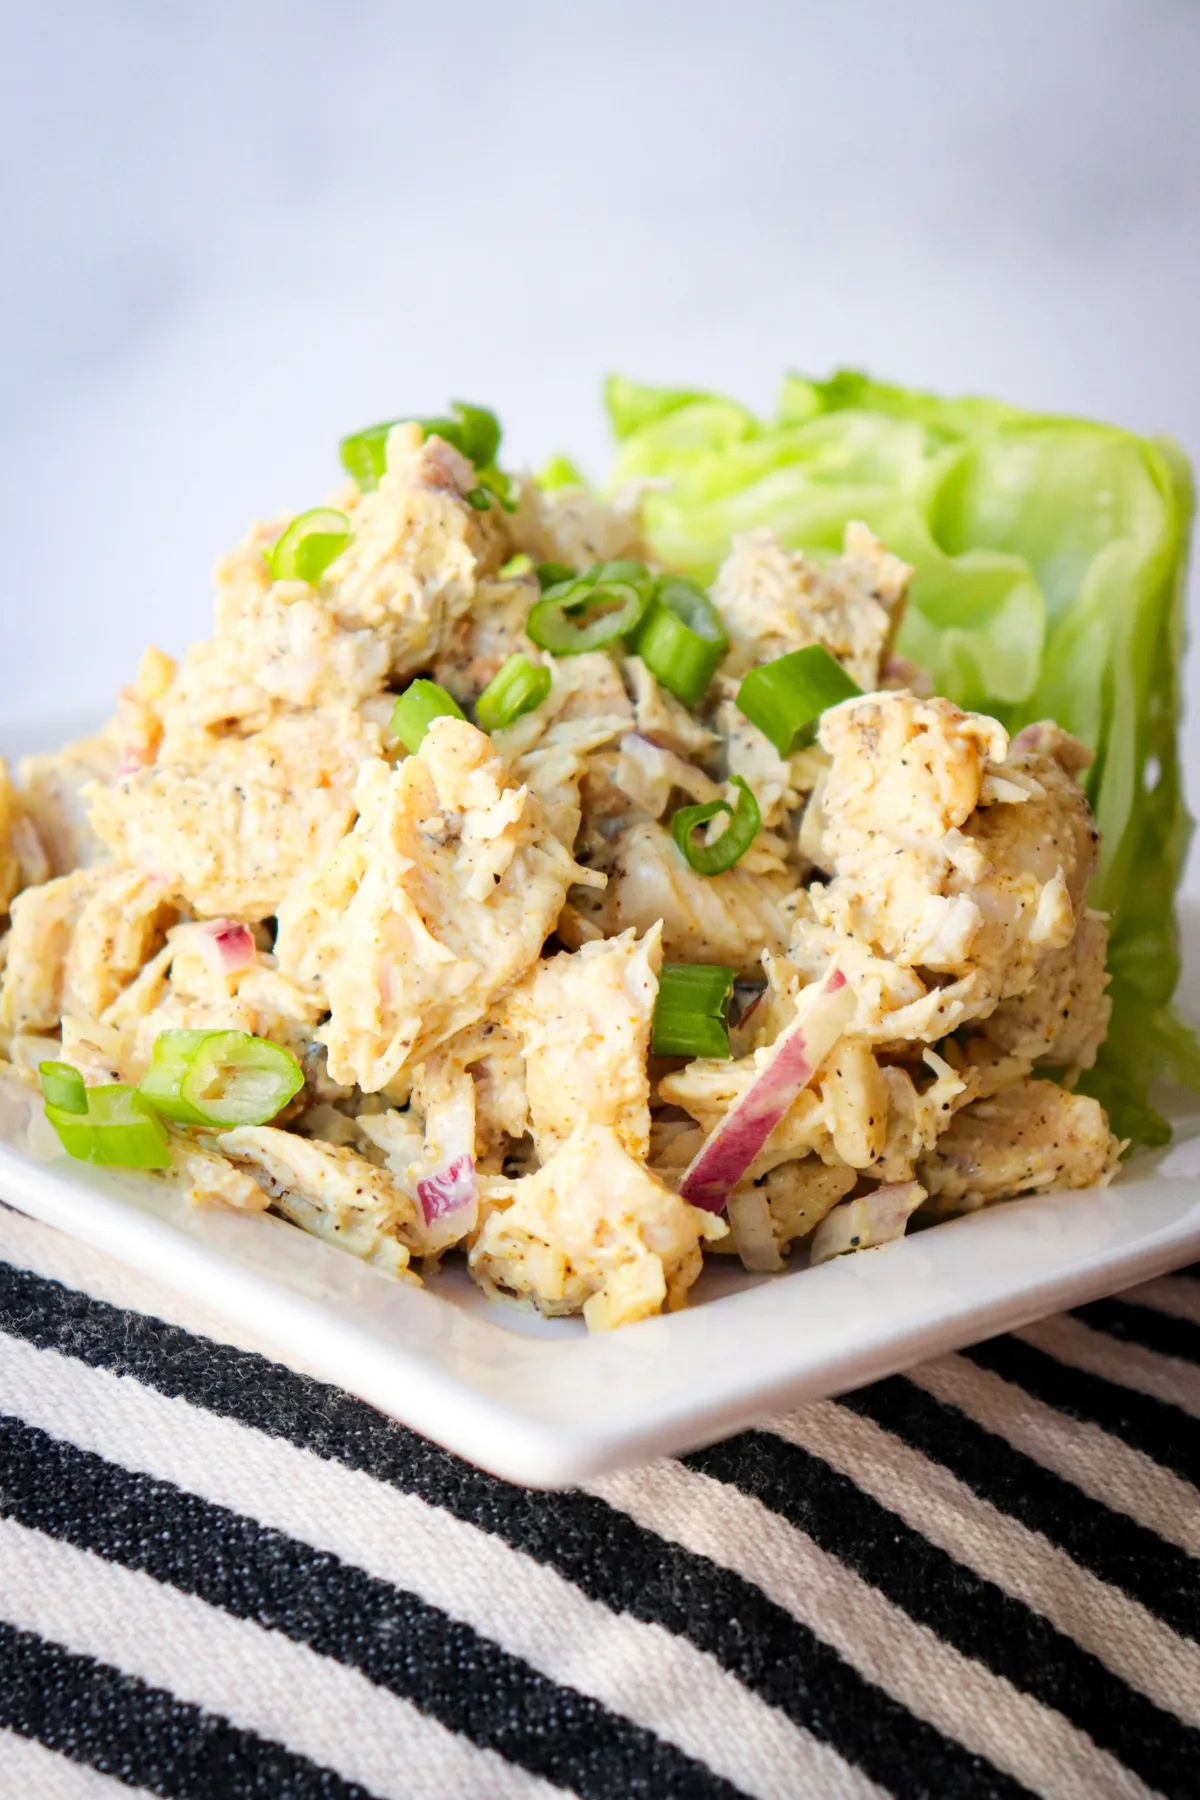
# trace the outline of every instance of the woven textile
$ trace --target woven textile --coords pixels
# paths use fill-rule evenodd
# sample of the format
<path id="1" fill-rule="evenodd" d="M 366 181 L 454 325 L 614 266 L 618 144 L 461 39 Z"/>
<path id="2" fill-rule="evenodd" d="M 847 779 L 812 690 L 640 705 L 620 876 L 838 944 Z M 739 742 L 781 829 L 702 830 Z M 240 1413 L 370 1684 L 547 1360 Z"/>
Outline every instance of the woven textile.
<path id="1" fill-rule="evenodd" d="M 699 1452 L 554 1495 L 524 1491 L 482 1474 L 331 1386 L 286 1367 L 227 1323 L 0 1206 L 0 1797 L 11 1800 L 152 1793 L 184 1799 L 489 1800 L 552 1795 L 848 1800 L 877 1795 L 1078 1800 L 1200 1793 L 1200 1270 L 1174 1276 L 989 1342 Z"/>

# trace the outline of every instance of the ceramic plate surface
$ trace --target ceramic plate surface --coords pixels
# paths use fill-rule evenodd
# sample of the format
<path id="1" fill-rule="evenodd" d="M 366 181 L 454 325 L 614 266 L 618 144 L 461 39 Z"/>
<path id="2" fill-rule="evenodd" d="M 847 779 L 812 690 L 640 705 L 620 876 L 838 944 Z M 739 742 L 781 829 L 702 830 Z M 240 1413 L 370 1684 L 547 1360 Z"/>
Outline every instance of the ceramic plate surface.
<path id="1" fill-rule="evenodd" d="M 191 1207 L 154 1177 L 90 1169 L 61 1156 L 39 1161 L 26 1142 L 32 1108 L 22 1092 L 0 1087 L 0 1198 L 192 1297 L 447 1448 L 513 1481 L 550 1487 L 717 1439 L 802 1401 L 857 1386 L 938 1354 L 1200 1259 L 1200 1107 L 1175 1115 L 1176 1141 L 1165 1151 L 1137 1156 L 1107 1190 L 1023 1199 L 920 1232 L 893 1245 L 777 1276 L 753 1277 L 718 1259 L 706 1269 L 686 1311 L 590 1338 L 578 1320 L 548 1322 L 485 1298 L 458 1266 L 421 1289 L 403 1284 L 273 1217 Z M 1184 916 L 1188 988 L 1200 995 L 1200 912 Z"/>

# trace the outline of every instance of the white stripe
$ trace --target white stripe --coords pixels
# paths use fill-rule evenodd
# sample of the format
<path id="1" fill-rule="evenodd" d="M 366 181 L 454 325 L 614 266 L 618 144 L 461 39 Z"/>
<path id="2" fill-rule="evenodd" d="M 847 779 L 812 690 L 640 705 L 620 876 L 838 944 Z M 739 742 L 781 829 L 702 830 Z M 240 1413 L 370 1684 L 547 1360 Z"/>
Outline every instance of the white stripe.
<path id="1" fill-rule="evenodd" d="M 943 1403 L 958 1409 L 1026 1455 L 1114 1511 L 1127 1516 L 1193 1555 L 1200 1556 L 1200 1511 L 1193 1486 L 1100 1427 L 1065 1416 L 1020 1387 L 960 1356 L 951 1354 L 907 1371 L 907 1378 Z"/>
<path id="2" fill-rule="evenodd" d="M 130 1787 L 83 1764 L 74 1762 L 39 1743 L 0 1729 L 0 1793 L 10 1800 L 154 1800 L 147 1789 Z"/>
<path id="3" fill-rule="evenodd" d="M 1121 1300 L 1148 1307 L 1179 1319 L 1200 1325 L 1200 1279 L 1163 1277 L 1128 1290 L 1117 1296 Z"/>
<path id="4" fill-rule="evenodd" d="M 507 1800 L 562 1800 L 562 1792 L 450 1732 L 407 1701 L 374 1686 L 359 1674 L 251 1621 L 236 1619 L 191 1596 L 4 1518 L 0 1523 L 0 1594 L 5 1615 L 16 1625 L 120 1669 L 267 1740 L 273 1740 L 389 1800 L 477 1800 L 481 1793 Z"/>
<path id="5" fill-rule="evenodd" d="M 1176 1406 L 1196 1418 L 1200 1418 L 1200 1372 L 1192 1365 L 1107 1335 L 1067 1315 L 1059 1315 L 1026 1327 L 1016 1334 L 1036 1348 L 1062 1362 L 1113 1383 Z"/>
<path id="6" fill-rule="evenodd" d="M 811 1405 L 771 1426 L 776 1435 L 801 1446 L 846 1476 L 927 1539 L 1038 1613 L 1096 1657 L 1124 1681 L 1191 1723 L 1200 1724 L 1200 1645 L 1178 1636 L 1143 1605 L 1073 1561 L 1066 1552 L 977 1494 L 949 1470 L 850 1409 L 826 1401 Z"/>
<path id="7" fill-rule="evenodd" d="M 817 1633 L 862 1674 L 917 1715 L 1032 1788 L 1063 1800 L 1148 1800 L 1149 1791 L 1134 1774 L 1053 1709 L 1045 1707 L 950 1646 L 781 1517 L 733 1487 L 670 1461 L 588 1483 L 591 1490 L 650 1530 L 740 1574 Z"/>
<path id="8" fill-rule="evenodd" d="M 139 1312 L 216 1341 L 261 1354 L 273 1360 L 283 1361 L 279 1349 L 237 1324 L 89 1246 L 3 1204 L 0 1199 L 0 1260 L 58 1282 L 117 1308 Z M 294 1356 L 288 1356 L 289 1366 L 310 1373 L 316 1372 Z"/>
<path id="9" fill-rule="evenodd" d="M 709 1656 L 662 1628 L 609 1612 L 558 1574 L 481 1529 L 358 1472 L 129 1380 L 0 1334 L 0 1409 L 130 1469 L 137 1469 L 257 1520 L 412 1592 L 470 1625 L 557 1682 L 572 1686 L 665 1739 L 762 1800 L 793 1800 L 798 1788 L 838 1800 L 867 1800 L 879 1790 L 841 1758 L 756 1697 Z"/>

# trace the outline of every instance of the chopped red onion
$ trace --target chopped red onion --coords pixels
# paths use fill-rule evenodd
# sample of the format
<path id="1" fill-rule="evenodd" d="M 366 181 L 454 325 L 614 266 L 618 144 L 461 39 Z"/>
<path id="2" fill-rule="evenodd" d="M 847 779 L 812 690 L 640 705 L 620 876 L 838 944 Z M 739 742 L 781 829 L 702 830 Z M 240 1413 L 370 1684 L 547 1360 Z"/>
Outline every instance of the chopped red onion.
<path id="1" fill-rule="evenodd" d="M 460 1154 L 444 1164 L 432 1174 L 417 1180 L 417 1194 L 425 1222 L 429 1225 L 474 1205 L 479 1198 L 473 1157 L 468 1154 Z"/>
<path id="2" fill-rule="evenodd" d="M 810 1267 L 839 1255 L 880 1245 L 901 1238 L 905 1233 L 909 1217 L 926 1197 L 926 1189 L 915 1181 L 884 1184 L 870 1193 L 836 1206 L 820 1223 L 813 1235 L 810 1254 Z"/>
<path id="3" fill-rule="evenodd" d="M 210 920 L 198 926 L 196 932 L 196 948 L 211 973 L 225 975 L 254 967 L 257 960 L 257 948 L 251 931 L 245 924 L 227 920 Z"/>
<path id="4" fill-rule="evenodd" d="M 771 1058 L 714 1129 L 684 1175 L 679 1191 L 684 1199 L 702 1209 L 720 1214 L 733 1190 L 800 1092 L 806 1087 L 854 1014 L 856 999 L 841 972 L 835 969 L 819 984 L 801 991 L 797 1016 L 773 1045 Z"/>

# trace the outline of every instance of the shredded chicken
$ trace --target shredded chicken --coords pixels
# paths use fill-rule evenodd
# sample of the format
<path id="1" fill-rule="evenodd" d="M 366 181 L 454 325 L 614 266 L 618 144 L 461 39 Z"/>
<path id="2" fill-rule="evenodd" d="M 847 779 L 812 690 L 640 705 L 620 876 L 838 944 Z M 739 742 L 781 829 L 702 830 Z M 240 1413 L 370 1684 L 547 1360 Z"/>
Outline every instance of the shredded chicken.
<path id="1" fill-rule="evenodd" d="M 364 764 L 357 790 L 358 822 L 307 886 L 280 907 L 276 952 L 282 972 L 325 993 L 331 1017 L 320 1033 L 334 1078 L 375 1093 L 403 1069 L 478 1019 L 523 975 L 554 926 L 571 881 L 586 877 L 546 824 L 542 806 L 527 786 L 513 786 L 508 767 L 485 735 L 461 720 L 435 719 L 418 753 L 393 770 L 380 761 Z"/>
<path id="2" fill-rule="evenodd" d="M 630 1155 L 646 1160 L 650 1128 L 648 1058 L 651 1024 L 661 964 L 661 933 L 656 926 L 639 942 L 632 930 L 606 941 L 587 943 L 574 955 L 560 954 L 540 964 L 512 994 L 503 1017 L 521 1043 L 533 1134 L 540 1154 L 546 1159 L 584 1122 L 609 1126 Z"/>
<path id="3" fill-rule="evenodd" d="M 740 676 L 754 665 L 813 644 L 823 644 L 843 663 L 860 688 L 867 692 L 878 686 L 880 673 L 900 623 L 913 570 L 886 551 L 863 524 L 851 523 L 846 529 L 843 553 L 822 569 L 799 552 L 789 552 L 769 530 L 753 530 L 734 539 L 731 553 L 719 571 L 712 594 L 731 640 L 726 671 Z"/>
<path id="4" fill-rule="evenodd" d="M 1102 1106 L 1092 1098 L 1070 1093 L 1048 1080 L 1030 1080 L 1014 1084 L 987 1100 L 977 1100 L 957 1114 L 946 1132 L 920 1158 L 918 1174 L 937 1210 L 971 1210 L 998 1198 L 1061 1187 L 1082 1188 L 1107 1184 L 1116 1169 L 1120 1146 L 1110 1131 Z"/>
<path id="5" fill-rule="evenodd" d="M 581 1311 L 591 1329 L 608 1329 L 682 1304 L 701 1267 L 701 1244 L 724 1235 L 727 1227 L 712 1215 L 685 1204 L 624 1149 L 616 1132 L 607 1125 L 581 1123 L 536 1173 L 506 1188 L 492 1183 L 494 1205 L 470 1254 L 471 1271 L 486 1287 L 532 1301 L 548 1315 Z M 591 1196 L 604 1196 L 597 1207 Z"/>

